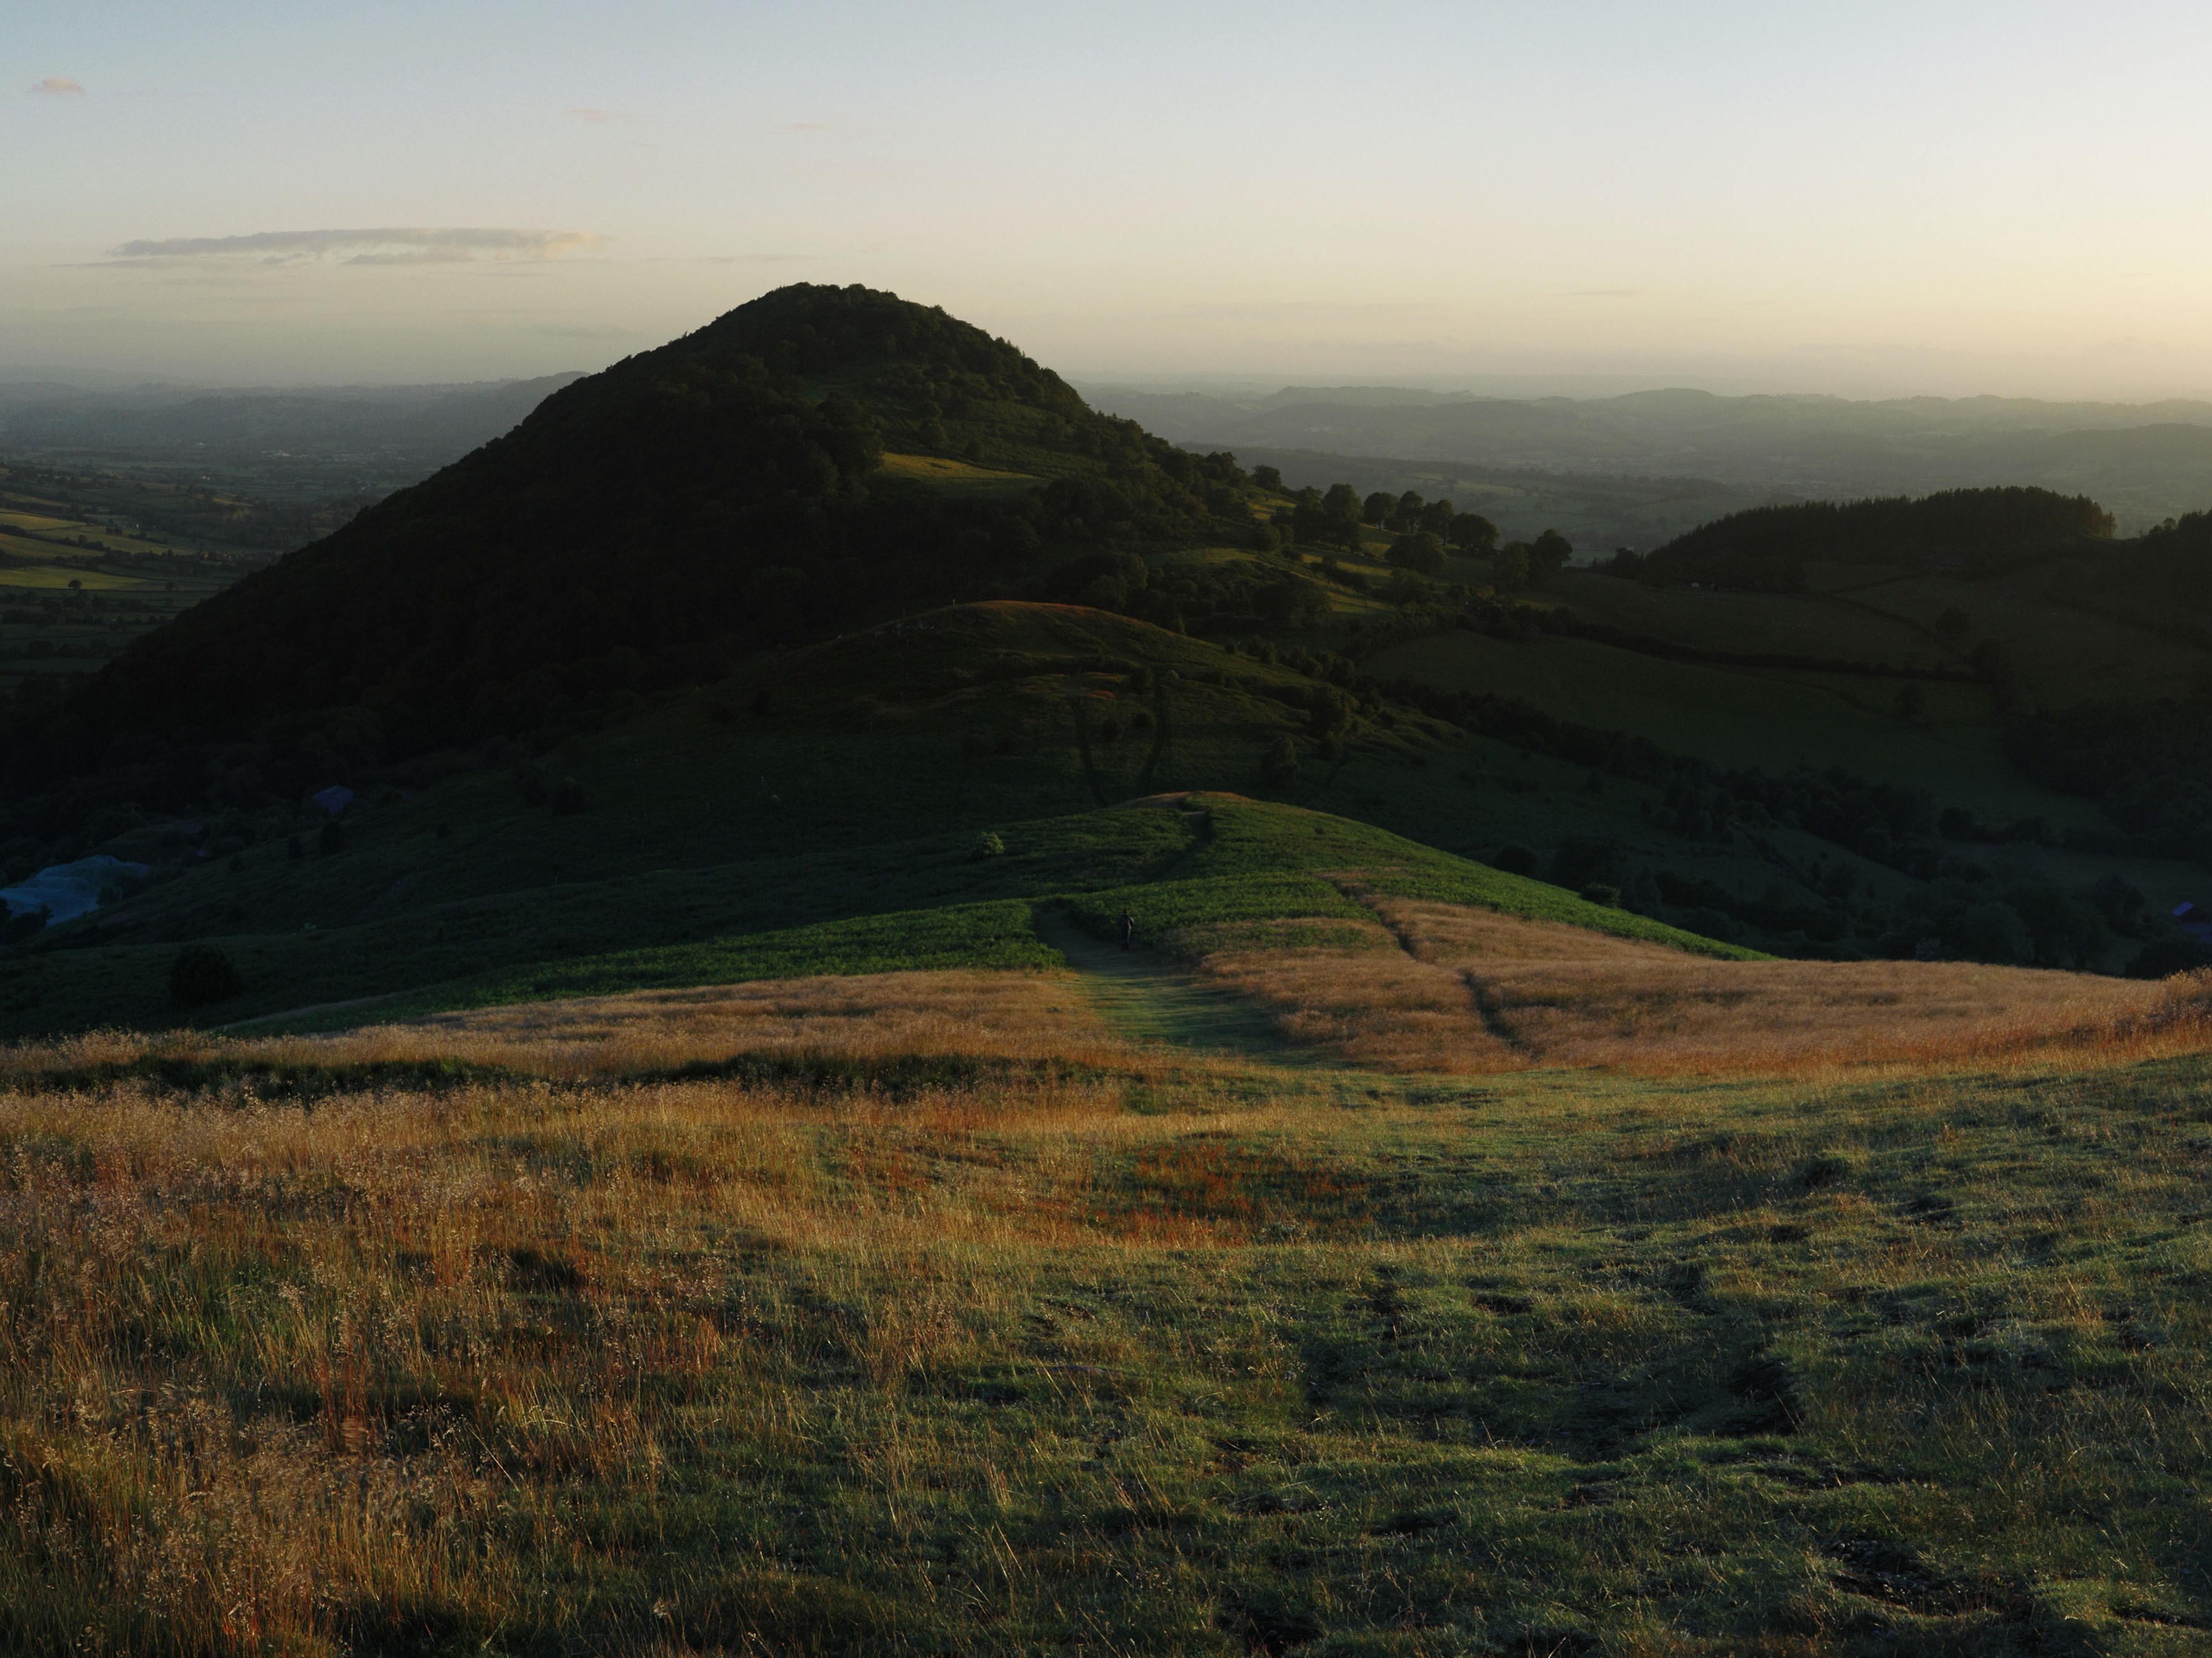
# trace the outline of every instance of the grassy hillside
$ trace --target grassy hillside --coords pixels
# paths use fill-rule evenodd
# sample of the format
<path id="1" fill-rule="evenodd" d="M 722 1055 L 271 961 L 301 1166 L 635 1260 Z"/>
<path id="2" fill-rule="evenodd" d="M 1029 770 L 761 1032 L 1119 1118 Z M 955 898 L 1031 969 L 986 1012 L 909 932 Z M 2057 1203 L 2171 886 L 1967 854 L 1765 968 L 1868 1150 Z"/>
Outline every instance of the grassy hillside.
<path id="1" fill-rule="evenodd" d="M 554 395 L 514 434 L 133 647 L 68 702 L 31 708 L 6 742 L 0 861 L 10 879 L 97 851 L 152 866 L 145 889 L 87 923 L 40 933 L 33 917 L 0 922 L 3 1028 L 26 1031 L 164 1017 L 160 965 L 179 944 L 212 941 L 242 966 L 249 989 L 200 1016 L 417 993 L 484 999 L 904 959 L 877 937 L 812 931 L 927 910 L 923 961 L 1018 963 L 1032 946 L 985 905 L 1131 887 L 1110 871 L 987 890 L 971 874 L 908 883 L 902 870 L 964 862 L 981 836 L 1151 793 L 1232 793 L 1324 812 L 1588 896 L 1601 909 L 1773 953 L 2169 971 L 2190 957 L 2163 914 L 2198 891 L 2212 822 L 2179 730 L 2212 653 L 2183 627 L 2153 628 L 2074 567 L 2087 558 L 2186 586 L 2186 532 L 2158 551 L 2075 537 L 2097 509 L 2031 490 L 1739 515 L 1677 547 L 1790 571 L 1802 591 L 1718 589 L 1671 564 L 1534 571 L 1473 534 L 1447 550 L 1405 531 L 1428 508 L 1257 481 L 1225 454 L 1195 459 L 1100 415 L 1009 344 L 885 294 L 793 288 Z M 2130 790 L 2086 734 L 2109 724 L 2142 734 L 2109 754 L 2170 751 L 2171 786 Z M 2088 696 L 2175 699 L 2171 719 L 2060 713 Z M 329 839 L 311 793 L 337 782 L 359 796 Z M 826 908 L 803 896 L 843 880 L 866 900 Z M 1264 872 L 1274 902 L 1306 878 L 1296 863 Z M 1022 596 L 929 608 L 957 592 Z"/>
<path id="2" fill-rule="evenodd" d="M 1855 830 L 1761 815 L 1723 833 L 1686 819 L 1680 771 L 1598 773 L 1571 750 L 1534 752 L 1510 727 L 1467 726 L 1332 680 L 1320 659 L 1232 651 L 1104 612 L 1067 606 L 988 604 L 938 611 L 778 657 L 624 724 L 499 763 L 399 773 L 349 811 L 329 851 L 312 827 L 270 829 L 250 814 L 131 828 L 106 845 L 166 867 L 149 889 L 0 963 L 0 1029 L 25 1034 L 112 1022 L 222 1021 L 327 1002 L 406 995 L 410 1009 L 894 964 L 1019 964 L 1037 959 L 1029 924 L 988 905 L 1112 892 L 1152 924 L 1158 897 L 1124 890 L 1166 879 L 1188 835 L 1164 810 L 1097 815 L 1096 805 L 1142 792 L 1224 791 L 1332 815 L 1374 841 L 1346 865 L 1372 866 L 1392 836 L 1487 865 L 1501 859 L 1573 891 L 1607 890 L 1599 913 L 1772 950 L 1874 949 L 1904 927 L 1911 941 L 1948 926 L 1914 918 L 1924 879 L 1851 843 Z M 1828 731 L 1778 695 L 1735 695 L 1722 671 L 1571 640 L 1514 646 L 1457 629 L 1383 653 L 1374 665 L 1453 684 L 1450 660 L 1492 665 L 1466 682 L 1517 691 L 1599 726 L 1619 722 L 1723 760 L 1781 759 L 1809 732 L 1874 775 L 1939 786 L 1944 803 L 2000 823 L 2036 811 L 2063 830 L 2079 810 L 2017 786 L 1972 725 L 1886 744 L 1894 717 L 1832 693 Z M 2003 868 L 2069 893 L 2116 873 L 2166 905 L 2189 894 L 2184 870 L 2021 843 L 1995 855 Z M 212 940 L 240 966 L 246 990 L 200 1011 L 171 1006 L 164 978 L 179 944 Z M 1302 872 L 1315 865 L 1293 836 L 1243 872 L 1328 900 Z M 1584 664 L 1561 683 L 1515 678 L 1561 658 Z M 1719 748 L 1715 708 L 1739 713 L 1742 747 Z M 2116 967 L 2141 943 L 2107 934 L 2094 958 Z M 1698 692 L 1670 704 L 1654 687 L 1671 679 Z M 1004 857 L 973 856 L 984 834 L 1000 835 Z M 1942 688 L 1972 709 L 1976 688 Z"/>
<path id="3" fill-rule="evenodd" d="M 620 1651 L 1759 1654 L 2069 1653 L 2179 1658 L 2209 1628 L 2205 1164 L 2202 1008 L 2162 1051 L 2121 1042 L 2004 1062 L 1739 1079 L 1553 1071 L 1455 1081 L 1125 1045 L 1082 980 L 947 974 L 490 1014 L 315 1042 L 79 1041 L 0 1060 L 0 1643 L 14 1652 Z"/>
<path id="4" fill-rule="evenodd" d="M 437 837 L 390 835 L 384 869 L 416 856 L 420 887 L 379 914 L 292 922 L 363 890 L 361 873 L 338 872 L 347 855 L 266 872 L 264 914 L 287 925 L 202 928 L 184 911 L 191 937 L 216 937 L 243 973 L 246 989 L 198 1012 L 202 1022 L 227 1022 L 320 1004 L 377 999 L 314 1017 L 324 1026 L 434 1011 L 658 987 L 909 969 L 1036 967 L 1060 961 L 1036 933 L 1036 909 L 1065 906 L 1103 932 L 1123 906 L 1134 910 L 1149 943 L 1198 922 L 1341 913 L 1349 904 L 1328 876 L 1452 892 L 1461 900 L 1724 957 L 1747 952 L 1532 881 L 1480 866 L 1347 819 L 1256 802 L 1174 796 L 1105 811 L 998 825 L 994 854 L 977 857 L 977 830 L 855 846 L 845 850 L 545 884 L 524 878 L 502 892 L 460 868 L 438 866 Z M 20 1035 L 99 1023 L 162 1024 L 180 1017 L 166 988 L 173 944 L 132 941 L 55 950 L 0 964 L 0 1031 Z M 106 937 L 150 941 L 176 930 L 187 893 L 159 890 L 121 907 Z M 488 833 L 474 850 L 503 844 Z"/>

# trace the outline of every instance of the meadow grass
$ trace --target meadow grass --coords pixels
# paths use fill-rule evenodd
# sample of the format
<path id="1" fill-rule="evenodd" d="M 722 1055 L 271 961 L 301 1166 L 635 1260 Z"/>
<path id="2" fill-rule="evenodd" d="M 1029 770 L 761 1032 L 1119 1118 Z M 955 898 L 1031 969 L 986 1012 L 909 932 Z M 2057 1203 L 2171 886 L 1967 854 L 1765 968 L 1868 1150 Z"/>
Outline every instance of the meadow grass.
<path id="1" fill-rule="evenodd" d="M 1035 903 L 1063 904 L 1102 935 L 1125 906 L 1152 939 L 1200 923 L 1273 915 L 1358 914 L 1337 887 L 1347 877 L 1732 957 L 1753 954 L 1506 874 L 1348 818 L 1226 794 L 1185 793 L 1106 810 L 996 824 L 1000 853 L 978 858 L 974 829 L 750 860 L 542 884 L 560 863 L 530 861 L 532 885 L 462 895 L 503 845 L 512 881 L 517 835 L 512 823 L 486 822 L 441 838 L 426 811 L 404 822 L 368 817 L 343 856 L 290 862 L 280 844 L 258 852 L 233 884 L 248 887 L 260 930 L 229 932 L 194 876 L 143 895 L 97 920 L 164 941 L 30 953 L 0 960 L 0 1032 L 36 1035 L 104 1023 L 154 1028 L 177 1017 L 165 981 L 179 938 L 219 936 L 246 981 L 244 993 L 197 1013 L 205 1023 L 228 1024 L 313 1009 L 319 1025 L 502 1003 L 745 980 L 968 966 L 1018 969 L 1059 964 L 1035 935 L 1029 914 Z M 605 837 L 607 828 L 586 823 L 576 835 Z M 550 818 L 551 834 L 583 820 Z"/>
<path id="2" fill-rule="evenodd" d="M 2212 1042 L 2212 979 L 2200 974 L 2157 982 L 1961 963 L 1721 960 L 1661 944 L 1346 882 L 1345 894 L 1362 900 L 1361 918 L 1193 928 L 1182 941 L 1205 979 L 1272 1009 L 1286 1040 L 1331 1052 L 1340 1061 L 1395 1071 L 1474 1074 L 1553 1066 L 1620 1068 L 1649 1078 L 1678 1074 L 1804 1075 L 1870 1066 L 1910 1066 L 2021 1054 L 2075 1053 L 2112 1059 L 2194 1050 Z"/>
<path id="3" fill-rule="evenodd" d="M 1459 1084 L 1117 1053 L 1043 975 L 951 975 L 492 1014 L 321 1039 L 183 1036 L 197 1067 L 141 1066 L 160 1040 L 93 1036 L 11 1054 L 0 1088 L 0 1646 L 27 1653 L 439 1652 L 2190 1653 L 2212 1627 L 2212 1433 L 2207 1430 L 2212 1078 L 2193 1056 L 1761 1082 L 1545 1072 Z M 806 1042 L 887 1061 L 918 1046 L 1006 1060 L 988 1071 L 672 1075 L 682 1065 Z M 354 1069 L 414 1056 L 467 1058 L 442 1074 Z M 1067 1046 L 1085 1066 L 1021 1061 Z"/>
<path id="4" fill-rule="evenodd" d="M 1672 751 L 1732 765 L 1786 770 L 1802 762 L 1839 766 L 1867 778 L 1930 788 L 1944 800 L 2002 818 L 2039 813 L 2061 823 L 2082 817 L 2081 804 L 2029 785 L 2003 760 L 1988 692 L 1979 686 L 1929 685 L 1929 720 L 1918 724 L 1897 718 L 1890 706 L 1902 682 L 1772 670 L 1740 669 L 1646 655 L 1583 639 L 1553 637 L 1527 646 L 1462 631 L 1416 640 L 1376 653 L 1369 665 L 1381 677 L 1405 675 L 1443 687 L 1498 693 L 1535 702 L 1560 718 L 1650 738 Z"/>

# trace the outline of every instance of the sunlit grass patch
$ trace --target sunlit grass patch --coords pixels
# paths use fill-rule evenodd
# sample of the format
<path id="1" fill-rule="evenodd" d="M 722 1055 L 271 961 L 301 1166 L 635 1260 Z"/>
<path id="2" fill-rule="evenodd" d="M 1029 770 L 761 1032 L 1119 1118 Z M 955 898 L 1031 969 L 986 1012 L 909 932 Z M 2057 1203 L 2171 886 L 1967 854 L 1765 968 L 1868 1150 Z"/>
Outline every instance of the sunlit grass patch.
<path id="1" fill-rule="evenodd" d="M 2212 1090 L 2201 1059 L 1771 1083 L 1555 1072 L 1453 1083 L 1115 1054 L 1043 975 L 887 976 L 481 1012 L 325 1038 L 91 1038 L 10 1054 L 0 1082 L 0 1643 L 12 1651 L 694 1650 L 1681 1651 L 2030 1650 L 2189 1651 L 2212 1615 L 2201 1576 L 2211 1255 L 2202 1191 Z M 799 1044 L 811 1017 L 854 1056 L 1000 1052 L 1006 1069 L 915 1079 L 671 1078 L 672 1066 Z M 352 1072 L 352 1084 L 285 1096 L 222 1062 L 399 1067 L 447 1056 L 448 1073 Z M 1024 1052 L 1088 1041 L 1088 1069 L 1027 1064 Z"/>

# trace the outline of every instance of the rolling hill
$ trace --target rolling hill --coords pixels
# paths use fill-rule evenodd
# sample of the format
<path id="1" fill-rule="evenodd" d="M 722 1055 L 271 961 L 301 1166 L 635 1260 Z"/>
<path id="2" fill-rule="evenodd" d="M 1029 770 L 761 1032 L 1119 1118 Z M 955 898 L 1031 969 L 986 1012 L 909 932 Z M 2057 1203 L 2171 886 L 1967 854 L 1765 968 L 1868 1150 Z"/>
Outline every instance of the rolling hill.
<path id="1" fill-rule="evenodd" d="M 1012 348 L 884 295 L 796 288 L 554 396 L 515 432 L 156 630 L 73 689 L 13 701 L 0 828 L 6 870 L 104 855 L 112 896 L 78 920 L 0 920 L 0 1648 L 35 1652 L 811 1651 L 2182 1653 L 2203 1644 L 2208 978 L 2159 913 L 2205 873 L 2197 577 L 2201 519 L 2129 543 L 2076 535 L 2094 504 L 2008 498 L 1772 510 L 1691 537 L 1672 562 L 1565 568 L 1416 495 L 1299 488 L 1092 415 Z"/>
<path id="2" fill-rule="evenodd" d="M 1262 396 L 1166 392 L 1096 383 L 1086 389 L 1095 402 L 1180 442 L 1251 455 L 1303 450 L 1351 458 L 1415 457 L 1433 466 L 1638 477 L 1689 476 L 1784 498 L 1841 499 L 2010 484 L 2094 495 L 2134 531 L 2199 507 L 2212 497 L 2212 404 L 2184 399 L 2135 405 L 1990 398 L 1856 400 L 1826 396 L 1724 396 L 1683 387 L 1601 398 L 1508 398 L 1393 387 L 1285 387 Z"/>
<path id="3" fill-rule="evenodd" d="M 184 617 L 97 675 L 15 751 L 18 769 L 64 769 L 117 735 L 193 733 L 395 755 L 571 722 L 579 708 L 619 707 L 638 693 L 717 677 L 742 653 L 1042 575 L 1047 549 L 1112 534 L 1157 540 L 1197 534 L 1224 513 L 1249 532 L 1250 511 L 1232 486 L 1203 478 L 1192 458 L 1090 410 L 1056 378 L 981 331 L 884 294 L 803 287 L 780 290 L 690 336 L 557 391 L 514 430 Z M 1041 484 L 1007 495 L 1007 478 Z"/>
<path id="4" fill-rule="evenodd" d="M 0 1029 L 25 1035 L 123 1018 L 224 1023 L 326 1002 L 419 1009 L 899 963 L 1034 965 L 1054 956 L 1034 917 L 1109 891 L 1139 914 L 1158 871 L 1118 841 L 1121 799 L 1235 796 L 1406 842 L 1496 879 L 1534 878 L 1586 928 L 1665 928 L 1680 946 L 1847 959 L 1905 954 L 2107 972 L 2183 962 L 2160 915 L 2193 895 L 2205 822 L 2185 790 L 2140 803 L 2074 758 L 2094 721 L 2062 714 L 2116 687 L 2140 708 L 2186 695 L 2212 655 L 2063 574 L 2075 566 L 2145 584 L 2185 580 L 2193 527 L 2137 543 L 2097 538 L 2094 504 L 2013 490 L 1880 505 L 1909 535 L 1861 533 L 1856 508 L 1770 507 L 1695 531 L 1648 566 L 1509 577 L 1510 549 L 1422 548 L 1413 525 L 1442 505 L 1291 487 L 1226 455 L 1192 456 L 1103 416 L 1004 341 L 887 294 L 799 286 L 553 394 L 514 431 L 152 633 L 74 689 L 15 708 L 0 847 L 10 878 L 96 853 L 147 867 L 117 903 L 66 927 L 12 920 L 0 969 Z M 180 945 L 224 951 L 242 983 L 204 1004 L 173 1004 L 165 978 Z M 1273 836 L 1274 921 L 1300 920 L 1313 867 L 1298 837 Z M 1716 587 L 1711 547 L 1788 567 L 1794 582 Z M 308 797 L 337 783 L 355 797 L 335 823 Z"/>

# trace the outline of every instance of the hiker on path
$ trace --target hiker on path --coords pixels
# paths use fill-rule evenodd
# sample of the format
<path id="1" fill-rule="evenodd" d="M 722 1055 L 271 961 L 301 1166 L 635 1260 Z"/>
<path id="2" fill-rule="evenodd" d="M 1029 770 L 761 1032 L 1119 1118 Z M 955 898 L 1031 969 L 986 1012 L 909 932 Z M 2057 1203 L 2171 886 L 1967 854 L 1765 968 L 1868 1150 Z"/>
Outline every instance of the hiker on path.
<path id="1" fill-rule="evenodd" d="M 1121 938 L 1121 948 L 1126 951 L 1133 947 L 1135 922 L 1133 914 L 1125 909 L 1120 915 L 1118 923 Z"/>

